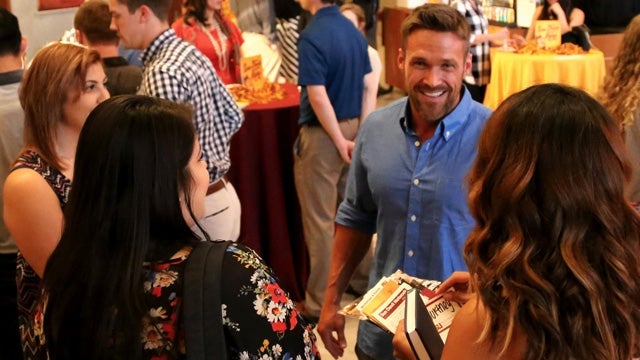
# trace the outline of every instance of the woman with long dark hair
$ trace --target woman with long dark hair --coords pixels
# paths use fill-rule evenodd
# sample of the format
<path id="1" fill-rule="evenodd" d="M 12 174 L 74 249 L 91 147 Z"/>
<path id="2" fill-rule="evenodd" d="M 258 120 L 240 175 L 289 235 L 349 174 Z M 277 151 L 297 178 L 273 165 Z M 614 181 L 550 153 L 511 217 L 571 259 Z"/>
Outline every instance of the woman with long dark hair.
<path id="1" fill-rule="evenodd" d="M 618 127 L 609 114 L 598 102 L 581 90 L 555 84 L 531 87 L 506 99 L 488 121 L 479 141 L 477 159 L 469 175 L 469 205 L 477 224 L 463 247 L 470 276 L 456 275 L 444 284 L 441 293 L 456 282 L 468 283 L 472 292 L 470 299 L 455 317 L 446 342 L 442 359 L 606 359 L 628 360 L 640 355 L 640 260 L 640 216 L 625 198 L 625 189 L 630 173 L 630 166 Z M 395 340 L 399 351 L 402 340 L 398 335 Z"/>
<path id="2" fill-rule="evenodd" d="M 240 83 L 240 59 L 241 55 L 240 48 L 243 42 L 241 31 L 237 26 L 222 14 L 222 0 L 185 0 L 184 5 L 185 12 L 182 18 L 171 24 L 177 36 L 192 44 L 210 59 L 218 75 L 225 84 Z"/>
<path id="3" fill-rule="evenodd" d="M 119 96 L 103 103 L 91 113 L 80 136 L 76 160 L 74 184 L 65 213 L 65 228 L 59 244 L 48 261 L 43 279 L 45 298 L 41 311 L 50 359 L 129 359 L 184 358 L 189 348 L 185 348 L 185 324 L 183 304 L 184 269 L 192 249 L 201 240 L 192 230 L 204 213 L 204 204 L 209 178 L 192 122 L 192 112 L 187 106 L 160 99 L 141 96 Z M 227 352 L 231 358 L 260 358 L 266 355 L 275 358 L 313 358 L 317 355 L 312 331 L 298 314 L 292 302 L 276 282 L 275 275 L 254 252 L 241 245 L 230 245 L 225 252 L 220 276 L 222 283 L 220 327 L 224 329 Z"/>
<path id="4" fill-rule="evenodd" d="M 564 35 L 572 31 L 573 27 L 579 26 L 584 24 L 585 15 L 583 11 L 573 5 L 571 0 L 544 0 L 542 5 L 539 6 L 535 9 L 531 24 L 526 35 L 526 41 L 535 39 L 535 25 L 538 20 L 557 20 L 560 22 L 561 30 L 561 34 Z"/>

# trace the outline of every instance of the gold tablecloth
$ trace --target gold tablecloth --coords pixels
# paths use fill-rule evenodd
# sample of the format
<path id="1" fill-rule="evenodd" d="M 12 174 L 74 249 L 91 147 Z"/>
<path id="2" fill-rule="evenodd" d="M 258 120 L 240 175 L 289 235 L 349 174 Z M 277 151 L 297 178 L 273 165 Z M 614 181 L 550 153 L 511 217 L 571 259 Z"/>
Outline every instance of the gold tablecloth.
<path id="1" fill-rule="evenodd" d="M 603 53 L 593 49 L 587 54 L 583 55 L 529 55 L 506 52 L 492 49 L 491 56 L 491 78 L 485 95 L 484 104 L 490 108 L 496 109 L 502 101 L 512 94 L 524 89 L 533 85 L 548 83 L 560 83 L 580 88 L 593 95 L 599 91 L 605 77 L 605 65 Z"/>

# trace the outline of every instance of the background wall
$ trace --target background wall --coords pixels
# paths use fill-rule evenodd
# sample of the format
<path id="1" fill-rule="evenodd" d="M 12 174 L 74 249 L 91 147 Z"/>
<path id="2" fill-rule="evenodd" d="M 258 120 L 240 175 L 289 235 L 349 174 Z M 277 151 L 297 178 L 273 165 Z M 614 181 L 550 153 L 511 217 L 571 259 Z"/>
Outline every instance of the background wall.
<path id="1" fill-rule="evenodd" d="M 38 11 L 38 0 L 13 0 L 10 4 L 12 13 L 16 15 L 20 24 L 21 31 L 28 39 L 27 57 L 28 61 L 33 58 L 36 51 L 46 44 L 51 41 L 59 40 L 65 31 L 73 27 L 73 18 L 77 8 L 71 8 L 58 10 L 42 11 Z"/>

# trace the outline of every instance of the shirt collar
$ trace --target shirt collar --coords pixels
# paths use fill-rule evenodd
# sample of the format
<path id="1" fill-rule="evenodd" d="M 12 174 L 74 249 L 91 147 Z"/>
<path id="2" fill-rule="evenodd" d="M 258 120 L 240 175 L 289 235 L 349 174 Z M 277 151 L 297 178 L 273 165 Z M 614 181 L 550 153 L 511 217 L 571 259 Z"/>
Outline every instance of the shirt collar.
<path id="1" fill-rule="evenodd" d="M 472 99 L 469 92 L 463 84 L 461 91 L 462 93 L 460 101 L 453 111 L 443 118 L 438 126 L 437 133 L 447 142 L 463 124 L 467 121 L 468 115 L 470 113 L 472 104 Z M 404 132 L 414 132 L 409 127 L 409 122 L 412 118 L 409 98 L 407 98 L 404 114 L 400 119 L 400 125 Z"/>
<path id="2" fill-rule="evenodd" d="M 125 58 L 118 56 L 114 57 L 112 57 L 102 58 L 103 64 L 107 67 L 116 67 L 125 66 L 129 65 L 129 64 Z"/>
<path id="3" fill-rule="evenodd" d="M 172 28 L 168 28 L 168 29 L 164 31 L 154 39 L 151 43 L 144 51 L 142 55 L 142 63 L 145 64 L 152 59 L 163 45 L 174 38 L 177 38 L 175 32 Z"/>
<path id="4" fill-rule="evenodd" d="M 320 16 L 326 16 L 328 15 L 341 14 L 337 5 L 330 5 L 317 10 L 315 14 L 314 13 L 314 18 Z"/>
<path id="5" fill-rule="evenodd" d="M 15 83 L 19 83 L 22 79 L 24 71 L 23 69 L 17 69 L 19 70 L 15 70 L 7 72 L 0 73 L 0 86 L 7 85 Z"/>

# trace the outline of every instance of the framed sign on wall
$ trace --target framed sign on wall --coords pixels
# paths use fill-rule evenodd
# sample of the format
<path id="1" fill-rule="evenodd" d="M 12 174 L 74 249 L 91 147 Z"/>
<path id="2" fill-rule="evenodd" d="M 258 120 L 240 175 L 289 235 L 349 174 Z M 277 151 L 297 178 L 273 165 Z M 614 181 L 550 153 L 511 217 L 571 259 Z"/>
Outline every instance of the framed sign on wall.
<path id="1" fill-rule="evenodd" d="M 47 10 L 62 9 L 80 6 L 84 0 L 38 0 L 38 11 Z"/>

